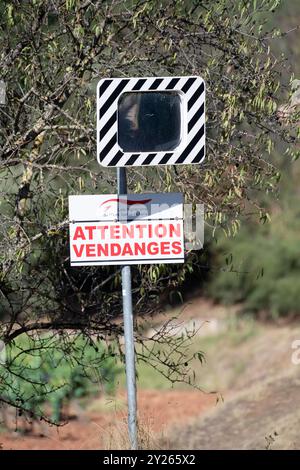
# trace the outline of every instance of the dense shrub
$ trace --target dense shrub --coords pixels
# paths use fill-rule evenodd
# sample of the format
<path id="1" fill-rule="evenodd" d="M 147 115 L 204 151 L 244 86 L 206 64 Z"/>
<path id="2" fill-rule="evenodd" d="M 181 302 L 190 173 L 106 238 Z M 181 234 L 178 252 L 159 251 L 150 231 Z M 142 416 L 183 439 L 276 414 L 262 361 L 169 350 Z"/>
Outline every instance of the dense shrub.
<path id="1" fill-rule="evenodd" d="M 209 291 L 212 297 L 218 301 L 230 304 L 242 302 L 244 309 L 255 313 L 263 311 L 274 317 L 281 315 L 300 314 L 300 228 L 299 217 L 295 210 L 288 210 L 277 215 L 271 223 L 263 226 L 249 226 L 241 231 L 238 236 L 232 239 L 222 239 L 219 243 L 217 258 L 218 269 L 212 273 Z M 225 255 L 225 267 L 224 264 L 224 253 Z"/>

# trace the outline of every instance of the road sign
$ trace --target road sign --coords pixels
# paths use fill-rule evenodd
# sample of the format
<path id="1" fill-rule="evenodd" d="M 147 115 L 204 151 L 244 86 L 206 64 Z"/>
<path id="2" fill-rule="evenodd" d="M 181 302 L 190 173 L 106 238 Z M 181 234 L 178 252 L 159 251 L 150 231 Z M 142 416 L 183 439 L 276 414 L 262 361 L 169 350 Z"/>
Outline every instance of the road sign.
<path id="1" fill-rule="evenodd" d="M 71 266 L 112 265 L 147 264 L 158 263 L 184 263 L 183 216 L 183 206 L 182 195 L 177 193 L 166 193 L 168 194 L 98 195 L 91 195 L 69 196 L 70 238 L 70 254 Z"/>
<path id="2" fill-rule="evenodd" d="M 188 76 L 184 77 L 137 78 L 112 78 L 99 80 L 97 91 L 97 155 L 98 161 L 101 165 L 111 167 L 182 164 L 198 164 L 203 161 L 205 154 L 205 85 L 202 77 Z"/>

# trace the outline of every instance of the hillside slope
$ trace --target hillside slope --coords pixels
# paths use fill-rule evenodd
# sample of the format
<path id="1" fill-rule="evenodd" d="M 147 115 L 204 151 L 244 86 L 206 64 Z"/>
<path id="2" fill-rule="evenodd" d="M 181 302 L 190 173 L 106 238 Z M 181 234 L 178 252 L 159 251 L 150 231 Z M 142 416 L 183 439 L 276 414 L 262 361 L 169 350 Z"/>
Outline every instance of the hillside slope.
<path id="1" fill-rule="evenodd" d="M 168 443 L 170 448 L 179 449 L 300 449 L 300 443 L 299 429 L 300 423 L 300 365 L 292 364 L 292 345 L 293 341 L 300 338 L 300 326 L 294 324 L 283 326 L 260 325 L 259 330 L 240 344 L 230 345 L 227 339 L 216 348 L 211 344 L 207 354 L 207 372 L 204 371 L 203 379 L 207 380 L 206 374 L 211 374 L 213 365 L 217 363 L 219 376 L 224 388 L 222 392 L 224 399 L 204 414 L 200 415 L 187 425 L 181 425 L 169 433 Z M 213 380 L 210 376 L 209 383 Z"/>

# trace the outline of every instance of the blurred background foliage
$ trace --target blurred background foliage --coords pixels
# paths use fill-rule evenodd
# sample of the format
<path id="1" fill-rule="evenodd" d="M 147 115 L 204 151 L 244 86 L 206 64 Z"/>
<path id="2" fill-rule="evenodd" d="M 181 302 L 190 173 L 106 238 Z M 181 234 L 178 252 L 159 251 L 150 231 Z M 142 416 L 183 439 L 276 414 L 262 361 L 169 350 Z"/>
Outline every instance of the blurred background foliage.
<path id="1" fill-rule="evenodd" d="M 217 301 L 228 304 L 241 303 L 241 311 L 246 311 L 261 316 L 275 319 L 279 316 L 290 317 L 300 315 L 300 220 L 299 197 L 299 179 L 300 163 L 297 159 L 293 162 L 282 152 L 274 149 L 269 157 L 280 169 L 280 179 L 277 198 L 262 195 L 261 200 L 269 212 L 269 218 L 261 223 L 257 223 L 251 219 L 244 221 L 241 229 L 235 237 L 224 237 L 220 232 L 216 243 L 211 243 L 211 250 L 214 259 L 207 289 L 208 294 Z M 280 5 L 276 13 L 269 22 L 270 26 L 279 25 L 281 30 L 286 32 L 280 40 L 274 40 L 272 46 L 275 54 L 284 53 L 288 60 L 288 70 L 293 74 L 296 81 L 300 76 L 300 43 L 299 36 L 300 14 L 300 3 L 292 0 L 284 0 Z M 300 107 L 300 98 L 298 104 L 298 114 Z M 283 79 L 287 79 L 287 75 L 283 75 Z"/>
<path id="2" fill-rule="evenodd" d="M 106 346 L 100 340 L 92 339 L 79 335 L 62 338 L 59 343 L 53 334 L 45 334 L 39 338 L 26 335 L 19 336 L 6 350 L 6 366 L 0 365 L 1 372 L 6 379 L 0 385 L 1 401 L 10 403 L 19 402 L 20 407 L 19 418 L 24 414 L 29 423 L 41 417 L 48 415 L 51 422 L 58 423 L 67 418 L 69 404 L 75 399 L 81 399 L 87 396 L 99 395 L 99 390 L 111 396 L 115 393 L 116 380 L 122 369 L 117 362 L 113 344 Z"/>
<path id="3" fill-rule="evenodd" d="M 234 239 L 225 238 L 220 241 L 215 251 L 216 263 L 221 261 L 222 269 L 212 272 L 208 289 L 209 294 L 218 301 L 226 304 L 241 303 L 243 311 L 254 313 L 275 318 L 281 315 L 288 316 L 299 314 L 300 308 L 300 261 L 299 252 L 300 230 L 300 212 L 297 206 L 291 207 L 287 205 L 275 214 L 273 212 L 271 221 L 262 226 L 248 223 Z M 224 264 L 224 252 L 226 252 Z"/>

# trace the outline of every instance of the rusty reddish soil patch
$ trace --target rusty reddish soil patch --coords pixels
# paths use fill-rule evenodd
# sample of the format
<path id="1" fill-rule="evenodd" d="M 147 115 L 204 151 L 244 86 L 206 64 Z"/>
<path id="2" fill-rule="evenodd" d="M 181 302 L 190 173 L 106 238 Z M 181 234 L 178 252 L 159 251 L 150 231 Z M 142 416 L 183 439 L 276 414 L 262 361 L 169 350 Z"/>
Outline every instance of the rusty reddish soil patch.
<path id="1" fill-rule="evenodd" d="M 144 390 L 139 393 L 139 399 L 140 413 L 143 418 L 152 420 L 153 424 L 152 428 L 154 432 L 158 432 L 165 428 L 166 430 L 170 425 L 184 423 L 201 414 L 209 407 L 215 406 L 216 400 L 216 396 L 202 393 L 198 391 L 181 391 L 177 390 L 171 391 L 158 391 Z"/>
<path id="2" fill-rule="evenodd" d="M 80 417 L 71 420 L 64 426 L 59 428 L 39 425 L 31 434 L 23 435 L 11 432 L 0 432 L 0 443 L 3 449 L 7 450 L 11 449 L 15 450 L 62 449 L 101 449 L 104 445 L 103 437 L 108 431 L 111 426 L 123 426 L 126 418 L 126 407 L 120 411 L 96 411 L 83 413 Z M 185 424 L 215 405 L 216 399 L 214 395 L 209 395 L 196 391 L 172 390 L 168 391 L 148 390 L 141 390 L 138 394 L 139 411 L 140 421 L 146 425 L 152 433 L 165 433 L 173 424 Z M 121 400 L 125 397 L 121 395 Z"/>

